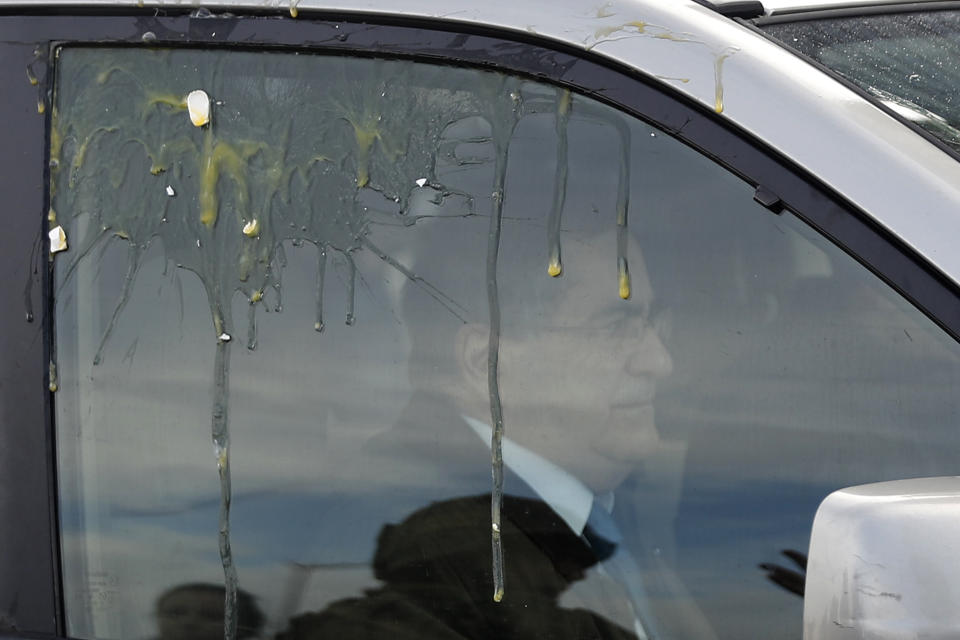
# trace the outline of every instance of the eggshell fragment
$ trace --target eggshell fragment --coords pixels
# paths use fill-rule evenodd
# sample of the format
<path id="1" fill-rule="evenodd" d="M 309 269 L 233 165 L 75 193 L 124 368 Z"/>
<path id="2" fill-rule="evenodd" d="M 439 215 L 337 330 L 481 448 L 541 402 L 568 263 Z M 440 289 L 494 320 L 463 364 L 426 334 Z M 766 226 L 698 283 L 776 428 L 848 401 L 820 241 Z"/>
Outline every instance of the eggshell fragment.
<path id="1" fill-rule="evenodd" d="M 196 90 L 188 94 L 186 101 L 191 121 L 195 127 L 200 127 L 209 123 L 210 119 L 210 99 L 204 90 Z"/>

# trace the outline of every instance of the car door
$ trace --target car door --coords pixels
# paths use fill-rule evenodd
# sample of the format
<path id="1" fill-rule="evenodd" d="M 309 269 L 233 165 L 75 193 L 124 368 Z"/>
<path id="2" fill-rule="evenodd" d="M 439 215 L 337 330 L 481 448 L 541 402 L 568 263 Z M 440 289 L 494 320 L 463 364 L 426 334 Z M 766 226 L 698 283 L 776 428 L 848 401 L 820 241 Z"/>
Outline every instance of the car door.
<path id="1" fill-rule="evenodd" d="M 957 461 L 957 291 L 954 283 L 820 179 L 663 82 L 545 40 L 453 26 L 303 14 L 296 19 L 201 12 L 177 14 L 8 16 L 0 18 L 7 121 L 3 152 L 8 304 L 4 309 L 1 613 L 4 633 L 51 637 L 299 637 L 416 634 L 440 637 L 800 637 L 804 554 L 815 509 L 828 492 L 857 483 L 952 473 Z"/>

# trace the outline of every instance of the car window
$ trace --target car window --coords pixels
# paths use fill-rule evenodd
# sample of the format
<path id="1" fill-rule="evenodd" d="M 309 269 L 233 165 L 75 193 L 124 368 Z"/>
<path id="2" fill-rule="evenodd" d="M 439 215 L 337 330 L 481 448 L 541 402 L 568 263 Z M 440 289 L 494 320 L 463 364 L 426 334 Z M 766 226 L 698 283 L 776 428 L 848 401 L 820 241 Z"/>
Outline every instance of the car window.
<path id="1" fill-rule="evenodd" d="M 644 121 L 567 89 L 507 73 L 402 59 L 219 49 L 61 48 L 50 137 L 51 247 L 55 252 L 55 348 L 49 386 L 55 391 L 64 595 L 68 632 L 75 638 L 214 638 L 227 633 L 241 638 L 380 637 L 634 637 L 799 638 L 804 556 L 815 506 L 833 489 L 869 481 L 952 473 L 957 459 L 957 345 L 926 317 L 788 210 L 778 216 L 754 200 L 754 186 Z M 503 472 L 502 499 L 490 479 Z"/>
<path id="2" fill-rule="evenodd" d="M 954 149 L 960 148 L 960 106 L 957 55 L 960 44 L 960 12 L 951 11 L 924 11 L 807 19 L 790 22 L 772 22 L 763 26 L 763 30 L 849 79 L 899 114 L 933 134 Z"/>

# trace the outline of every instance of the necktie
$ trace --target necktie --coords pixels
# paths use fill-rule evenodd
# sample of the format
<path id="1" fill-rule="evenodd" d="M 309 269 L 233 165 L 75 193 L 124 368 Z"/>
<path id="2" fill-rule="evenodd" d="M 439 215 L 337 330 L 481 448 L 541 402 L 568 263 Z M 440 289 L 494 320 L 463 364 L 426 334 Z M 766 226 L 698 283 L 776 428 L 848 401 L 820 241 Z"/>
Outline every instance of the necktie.
<path id="1" fill-rule="evenodd" d="M 623 540 L 623 536 L 612 517 L 595 500 L 592 505 L 590 514 L 583 532 L 583 536 L 590 545 L 599 561 L 604 561 L 611 557 Z"/>
<path id="2" fill-rule="evenodd" d="M 637 564 L 632 556 L 622 543 L 623 537 L 611 514 L 601 507 L 595 499 L 592 505 L 590 514 L 583 532 L 584 537 L 602 563 L 601 568 L 626 589 L 630 599 L 635 621 L 635 632 L 640 640 L 655 640 L 658 636 L 652 626 L 654 619 L 650 611 L 648 599 Z"/>

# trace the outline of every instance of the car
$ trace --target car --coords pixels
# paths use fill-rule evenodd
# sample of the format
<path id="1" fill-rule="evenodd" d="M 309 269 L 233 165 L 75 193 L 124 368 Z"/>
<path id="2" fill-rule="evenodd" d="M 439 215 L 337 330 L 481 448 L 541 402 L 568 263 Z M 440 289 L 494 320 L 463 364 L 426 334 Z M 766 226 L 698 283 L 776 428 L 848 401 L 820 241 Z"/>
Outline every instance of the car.
<path id="1" fill-rule="evenodd" d="M 570 638 L 743 638 L 952 637 L 955 584 L 960 398 L 960 116 L 955 112 L 957 10 L 952 2 L 627 0 L 502 3 L 352 0 L 58 1 L 0 0 L 2 259 L 6 267 L 0 400 L 0 633 L 10 638 Z"/>

